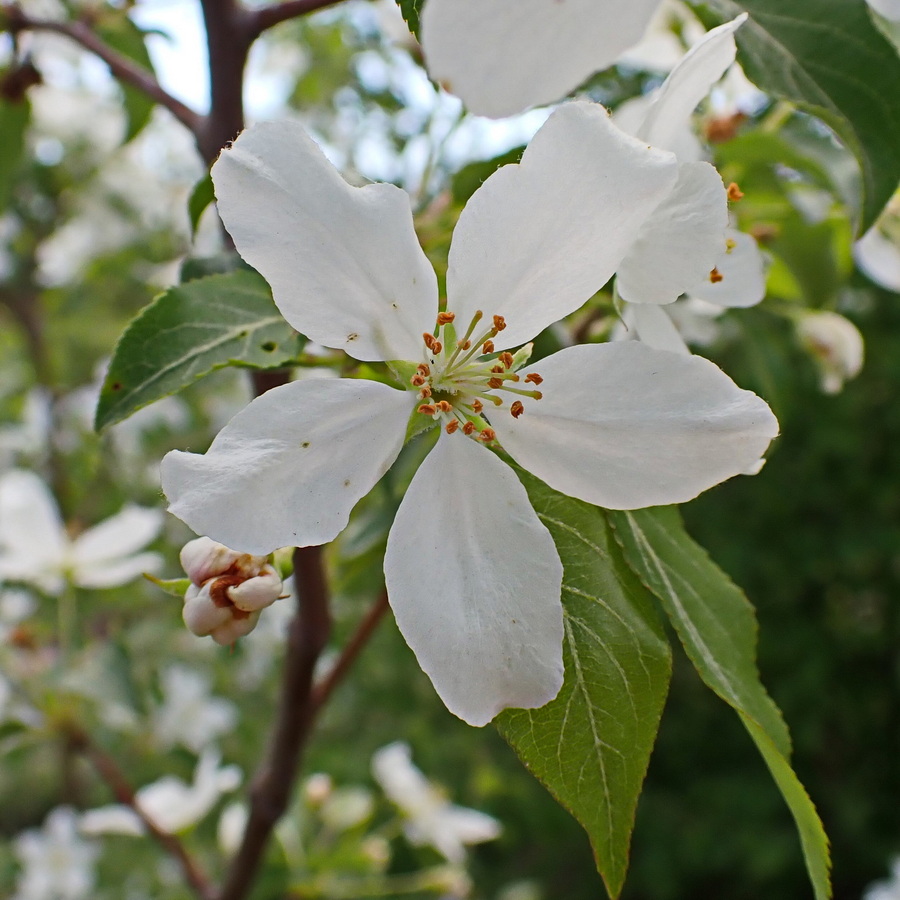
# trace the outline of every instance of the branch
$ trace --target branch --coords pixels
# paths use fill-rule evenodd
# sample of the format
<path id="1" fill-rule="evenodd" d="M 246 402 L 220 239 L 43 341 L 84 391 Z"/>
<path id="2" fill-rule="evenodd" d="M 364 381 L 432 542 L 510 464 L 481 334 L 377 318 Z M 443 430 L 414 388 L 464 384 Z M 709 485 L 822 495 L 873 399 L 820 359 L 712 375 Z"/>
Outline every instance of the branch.
<path id="1" fill-rule="evenodd" d="M 387 594 L 384 590 L 367 612 L 348 641 L 335 664 L 329 671 L 313 688 L 311 702 L 316 712 L 326 703 L 333 691 L 344 678 L 371 637 L 389 607 Z"/>
<path id="2" fill-rule="evenodd" d="M 267 756 L 256 775 L 250 793 L 250 812 L 240 848 L 232 861 L 218 900 L 243 900 L 252 886 L 272 831 L 286 810 L 299 767 L 302 751 L 309 735 L 315 712 L 312 696 L 314 668 L 330 634 L 331 622 L 327 589 L 321 547 L 307 547 L 294 550 L 294 569 L 298 598 L 298 611 L 290 627 L 278 714 Z"/>
<path id="3" fill-rule="evenodd" d="M 248 27 L 254 38 L 258 36 L 268 29 L 285 21 L 305 15 L 337 4 L 341 0 L 286 0 L 281 3 L 273 3 L 248 12 Z"/>
<path id="4" fill-rule="evenodd" d="M 160 829 L 146 814 L 139 805 L 134 791 L 114 759 L 104 751 L 93 743 L 87 733 L 76 726 L 67 726 L 67 734 L 73 747 L 89 760 L 100 777 L 111 789 L 117 800 L 131 809 L 139 818 L 147 831 L 178 863 L 186 881 L 200 900 L 213 900 L 214 892 L 210 883 L 189 854 L 177 836 Z"/>
<path id="5" fill-rule="evenodd" d="M 115 78 L 136 88 L 167 109 L 196 136 L 201 128 L 203 117 L 164 90 L 152 73 L 117 51 L 101 40 L 88 25 L 80 21 L 56 21 L 33 18 L 14 5 L 4 5 L 2 10 L 6 29 L 14 35 L 21 31 L 42 31 L 60 34 L 71 39 L 106 63 Z"/>

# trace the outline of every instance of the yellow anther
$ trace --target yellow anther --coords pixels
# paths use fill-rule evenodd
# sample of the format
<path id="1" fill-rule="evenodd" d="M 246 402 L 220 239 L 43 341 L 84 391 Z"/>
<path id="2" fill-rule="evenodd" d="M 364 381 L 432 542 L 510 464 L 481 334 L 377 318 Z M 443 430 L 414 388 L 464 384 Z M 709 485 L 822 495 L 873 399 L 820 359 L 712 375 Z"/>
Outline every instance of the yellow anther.
<path id="1" fill-rule="evenodd" d="M 473 409 L 476 413 L 480 413 L 483 409 L 483 404 L 480 399 L 475 398 L 472 404 Z"/>
<path id="2" fill-rule="evenodd" d="M 415 374 L 410 380 L 410 382 L 413 386 L 420 387 L 426 383 L 426 378 L 421 374 Z"/>
<path id="3" fill-rule="evenodd" d="M 510 408 L 510 412 L 513 417 L 516 418 L 520 417 L 524 412 L 524 404 L 520 401 L 515 401 Z"/>
<path id="4" fill-rule="evenodd" d="M 440 312 L 437 317 L 437 325 L 442 326 L 451 323 L 455 320 L 455 314 L 451 312 Z"/>
<path id="5" fill-rule="evenodd" d="M 430 386 L 426 385 L 419 391 L 419 397 L 422 399 L 429 399 L 432 395 L 432 390 Z"/>
<path id="6" fill-rule="evenodd" d="M 445 427 L 446 434 L 452 434 L 458 430 L 459 426 L 459 422 L 456 418 L 448 422 Z"/>
<path id="7" fill-rule="evenodd" d="M 417 371 L 420 375 L 426 376 L 430 375 L 430 368 L 426 363 L 422 363 L 417 366 Z"/>
<path id="8" fill-rule="evenodd" d="M 502 379 L 495 377 L 490 379 L 487 383 L 490 388 L 494 389 L 498 389 L 502 387 L 503 383 Z"/>
<path id="9" fill-rule="evenodd" d="M 506 323 L 504 317 L 499 315 L 493 315 L 493 322 L 494 328 L 498 333 L 506 328 Z"/>
<path id="10" fill-rule="evenodd" d="M 530 373 L 524 379 L 526 383 L 532 383 L 536 385 L 540 385 L 543 380 L 542 376 L 536 373 Z"/>
<path id="11" fill-rule="evenodd" d="M 737 246 L 737 241 L 729 237 L 726 241 L 726 253 L 731 253 Z"/>
<path id="12" fill-rule="evenodd" d="M 744 197 L 744 193 L 740 189 L 736 182 L 731 182 L 727 188 L 727 196 L 729 201 L 736 202 L 740 200 Z"/>
<path id="13" fill-rule="evenodd" d="M 475 426 L 472 422 L 468 421 L 463 426 L 463 433 L 467 435 L 471 435 L 475 430 Z"/>
<path id="14" fill-rule="evenodd" d="M 430 350 L 434 351 L 434 346 L 438 343 L 432 334 L 427 332 L 422 335 L 424 343 Z"/>
<path id="15" fill-rule="evenodd" d="M 709 280 L 711 283 L 716 284 L 722 281 L 724 277 L 717 268 L 713 268 L 709 275 Z"/>
<path id="16" fill-rule="evenodd" d="M 496 374 L 503 374 L 506 370 L 503 365 L 496 365 L 490 369 L 490 372 Z"/>
<path id="17" fill-rule="evenodd" d="M 430 349 L 436 354 L 440 354 L 443 349 L 443 344 L 439 341 L 435 340 L 433 344 Z"/>
<path id="18" fill-rule="evenodd" d="M 494 352 L 494 344 L 491 340 L 487 340 L 482 347 L 482 354 L 489 354 Z"/>
<path id="19" fill-rule="evenodd" d="M 451 404 L 447 400 L 442 400 L 435 404 L 437 410 L 441 412 L 447 413 L 451 412 L 453 408 Z"/>
<path id="20" fill-rule="evenodd" d="M 423 404 L 418 407 L 417 412 L 426 415 L 434 415 L 437 411 L 436 407 L 431 404 Z"/>
<path id="21" fill-rule="evenodd" d="M 493 429 L 489 428 L 484 428 L 481 432 L 478 437 L 479 440 L 486 443 L 496 440 L 496 435 Z"/>
<path id="22" fill-rule="evenodd" d="M 469 350 L 471 346 L 471 340 L 466 340 L 464 341 L 459 341 L 457 344 L 458 348 L 463 351 Z"/>
<path id="23" fill-rule="evenodd" d="M 508 352 L 503 352 L 498 357 L 499 361 L 503 364 L 506 369 L 510 369 L 514 363 L 514 359 L 512 354 Z"/>

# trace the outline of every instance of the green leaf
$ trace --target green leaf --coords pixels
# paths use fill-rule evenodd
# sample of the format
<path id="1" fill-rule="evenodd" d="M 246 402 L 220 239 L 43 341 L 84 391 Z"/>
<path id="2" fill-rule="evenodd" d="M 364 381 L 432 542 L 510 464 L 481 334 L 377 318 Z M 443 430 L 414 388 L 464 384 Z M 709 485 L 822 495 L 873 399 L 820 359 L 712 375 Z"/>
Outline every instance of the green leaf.
<path id="1" fill-rule="evenodd" d="M 196 235 L 197 228 L 202 215 L 215 198 L 213 181 L 209 171 L 196 183 L 191 193 L 188 203 L 188 209 L 192 235 Z"/>
<path id="2" fill-rule="evenodd" d="M 419 20 L 421 12 L 424 6 L 425 0 L 397 0 L 398 5 L 405 21 L 406 21 L 410 31 L 418 37 L 420 24 Z"/>
<path id="3" fill-rule="evenodd" d="M 737 711 L 760 750 L 798 825 L 809 874 L 818 900 L 830 898 L 828 841 L 814 808 L 788 763 L 791 751 L 790 736 L 779 711 L 761 683 L 756 663 L 757 626 L 754 611 L 744 594 L 686 533 L 676 507 L 607 513 L 628 564 L 646 586 L 658 597 L 700 677 L 710 688 Z"/>
<path id="4" fill-rule="evenodd" d="M 192 583 L 189 578 L 161 579 L 149 573 L 143 573 L 143 577 L 154 584 L 169 595 L 177 598 L 183 600 L 188 589 Z"/>
<path id="5" fill-rule="evenodd" d="M 736 32 L 740 60 L 750 79 L 764 91 L 797 104 L 829 124 L 857 158 L 862 173 L 863 199 L 859 233 L 869 228 L 892 195 L 900 179 L 900 60 L 895 50 L 872 24 L 864 0 L 712 0 L 707 4 L 692 3 L 702 15 L 704 6 L 714 10 L 716 20 L 730 19 L 746 10 L 752 18 Z"/>
<path id="6" fill-rule="evenodd" d="M 557 493 L 525 472 L 518 472 L 540 518 L 551 532 L 564 567 L 562 595 L 565 619 L 565 682 L 555 701 L 535 710 L 506 710 L 494 722 L 528 768 L 581 823 L 590 837 L 599 871 L 613 899 L 619 895 L 625 878 L 634 816 L 668 688 L 672 655 L 652 598 L 626 566 L 614 541 L 600 509 Z"/>
<path id="7" fill-rule="evenodd" d="M 30 106 L 26 99 L 18 103 L 0 102 L 0 132 L 3 142 L 3 150 L 0 154 L 0 212 L 8 205 L 12 191 L 16 183 L 19 166 L 25 147 L 25 136 L 30 116 Z"/>
<path id="8" fill-rule="evenodd" d="M 268 285 L 256 272 L 244 270 L 197 279 L 170 289 L 156 298 L 128 327 L 118 342 L 100 396 L 95 422 L 98 430 L 123 419 L 149 403 L 176 392 L 218 368 L 230 365 L 270 368 L 286 365 L 297 357 L 305 340 L 297 335 L 284 320 L 273 303 Z"/>

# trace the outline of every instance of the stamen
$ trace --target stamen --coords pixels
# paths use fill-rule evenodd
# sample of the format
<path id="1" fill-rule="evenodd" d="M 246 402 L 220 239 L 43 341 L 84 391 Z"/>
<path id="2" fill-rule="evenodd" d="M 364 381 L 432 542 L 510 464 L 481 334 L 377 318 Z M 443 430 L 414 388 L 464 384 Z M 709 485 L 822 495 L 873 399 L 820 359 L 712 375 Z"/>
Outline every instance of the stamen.
<path id="1" fill-rule="evenodd" d="M 507 368 L 502 365 L 498 365 L 491 368 L 489 372 L 496 374 L 501 374 L 505 372 Z"/>
<path id="2" fill-rule="evenodd" d="M 410 379 L 410 383 L 414 386 L 419 387 L 423 386 L 426 382 L 426 378 L 421 374 L 416 374 Z"/>
<path id="3" fill-rule="evenodd" d="M 472 404 L 473 409 L 476 413 L 480 413 L 483 409 L 483 404 L 480 399 L 475 398 Z"/>
<path id="4" fill-rule="evenodd" d="M 435 406 L 431 404 L 423 404 L 418 407 L 417 412 L 426 415 L 432 415 L 436 414 L 437 410 Z"/>
<path id="5" fill-rule="evenodd" d="M 467 421 L 463 426 L 462 430 L 465 435 L 471 435 L 475 430 L 475 425 L 471 421 Z"/>
<path id="6" fill-rule="evenodd" d="M 458 349 L 464 351 L 469 350 L 472 344 L 470 340 L 463 341 L 459 341 L 457 344 Z"/>
<path id="7" fill-rule="evenodd" d="M 504 365 L 506 369 L 511 369 L 514 363 L 514 358 L 512 354 L 508 352 L 503 352 L 498 357 L 499 361 Z"/>
<path id="8" fill-rule="evenodd" d="M 422 363 L 417 366 L 417 372 L 424 376 L 428 376 L 431 374 L 429 365 Z"/>
<path id="9" fill-rule="evenodd" d="M 445 427 L 446 434 L 453 434 L 458 430 L 459 426 L 459 422 L 456 418 L 448 422 Z"/>
<path id="10" fill-rule="evenodd" d="M 496 389 L 503 387 L 503 380 L 499 378 L 495 377 L 488 380 L 487 384 L 489 388 Z"/>
<path id="11" fill-rule="evenodd" d="M 419 391 L 419 397 L 422 399 L 429 399 L 432 395 L 432 391 L 430 386 L 426 385 Z"/>
<path id="12" fill-rule="evenodd" d="M 713 268 L 709 275 L 709 281 L 714 284 L 718 283 L 722 281 L 724 277 L 717 268 Z"/>
<path id="13" fill-rule="evenodd" d="M 452 411 L 453 407 L 449 402 L 445 400 L 441 400 L 435 405 L 437 410 L 444 413 L 448 413 Z"/>
<path id="14" fill-rule="evenodd" d="M 526 383 L 532 383 L 536 385 L 540 385 L 543 380 L 542 376 L 536 373 L 530 373 L 524 379 Z"/>
<path id="15" fill-rule="evenodd" d="M 515 401 L 510 408 L 510 412 L 513 417 L 516 418 L 520 417 L 524 412 L 524 404 L 520 401 Z"/>
<path id="16" fill-rule="evenodd" d="M 494 327 L 498 333 L 499 332 L 505 329 L 506 325 L 504 317 L 499 315 L 493 315 L 493 321 Z"/>
<path id="17" fill-rule="evenodd" d="M 482 353 L 485 355 L 490 354 L 494 352 L 494 345 L 493 341 L 487 340 L 482 347 Z"/>
<path id="18" fill-rule="evenodd" d="M 433 352 L 437 355 L 441 353 L 443 349 L 443 344 L 439 341 L 435 340 L 431 348 Z"/>
<path id="19" fill-rule="evenodd" d="M 727 196 L 729 201 L 735 202 L 739 201 L 744 197 L 744 193 L 740 189 L 736 182 L 731 182 L 727 188 Z"/>
<path id="20" fill-rule="evenodd" d="M 478 437 L 478 439 L 486 443 L 496 440 L 496 435 L 493 429 L 489 428 L 484 428 L 481 432 Z"/>
<path id="21" fill-rule="evenodd" d="M 438 327 L 448 324 L 452 323 L 455 319 L 455 314 L 451 312 L 440 312 L 437 317 L 437 323 Z"/>
<path id="22" fill-rule="evenodd" d="M 430 333 L 427 332 L 422 335 L 424 343 L 428 349 L 434 351 L 434 347 L 437 342 L 434 336 Z"/>
<path id="23" fill-rule="evenodd" d="M 726 241 L 726 253 L 731 253 L 737 246 L 737 241 L 729 237 Z"/>

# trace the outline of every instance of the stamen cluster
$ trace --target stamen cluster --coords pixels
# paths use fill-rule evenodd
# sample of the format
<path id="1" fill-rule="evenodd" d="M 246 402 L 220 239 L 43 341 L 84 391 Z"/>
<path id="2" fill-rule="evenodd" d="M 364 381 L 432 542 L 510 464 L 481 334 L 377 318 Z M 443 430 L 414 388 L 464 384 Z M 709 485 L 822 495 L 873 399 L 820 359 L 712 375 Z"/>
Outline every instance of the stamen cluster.
<path id="1" fill-rule="evenodd" d="M 542 392 L 513 386 L 518 383 L 539 385 L 543 379 L 537 373 L 529 373 L 523 380 L 516 372 L 527 360 L 530 351 L 513 354 L 507 351 L 496 354 L 493 339 L 507 327 L 504 318 L 498 315 L 492 316 L 492 324 L 476 335 L 476 331 L 484 315 L 480 310 L 475 313 L 463 337 L 457 338 L 454 325 L 455 313 L 439 312 L 434 333 L 423 333 L 425 361 L 419 364 L 409 383 L 418 390 L 422 402 L 417 411 L 442 423 L 446 433 L 451 434 L 461 429 L 463 433 L 485 443 L 496 441 L 496 434 L 483 414 L 486 404 L 492 404 L 498 411 L 506 410 L 516 419 L 526 411 L 521 399 L 508 400 L 504 393 L 541 400 Z"/>

